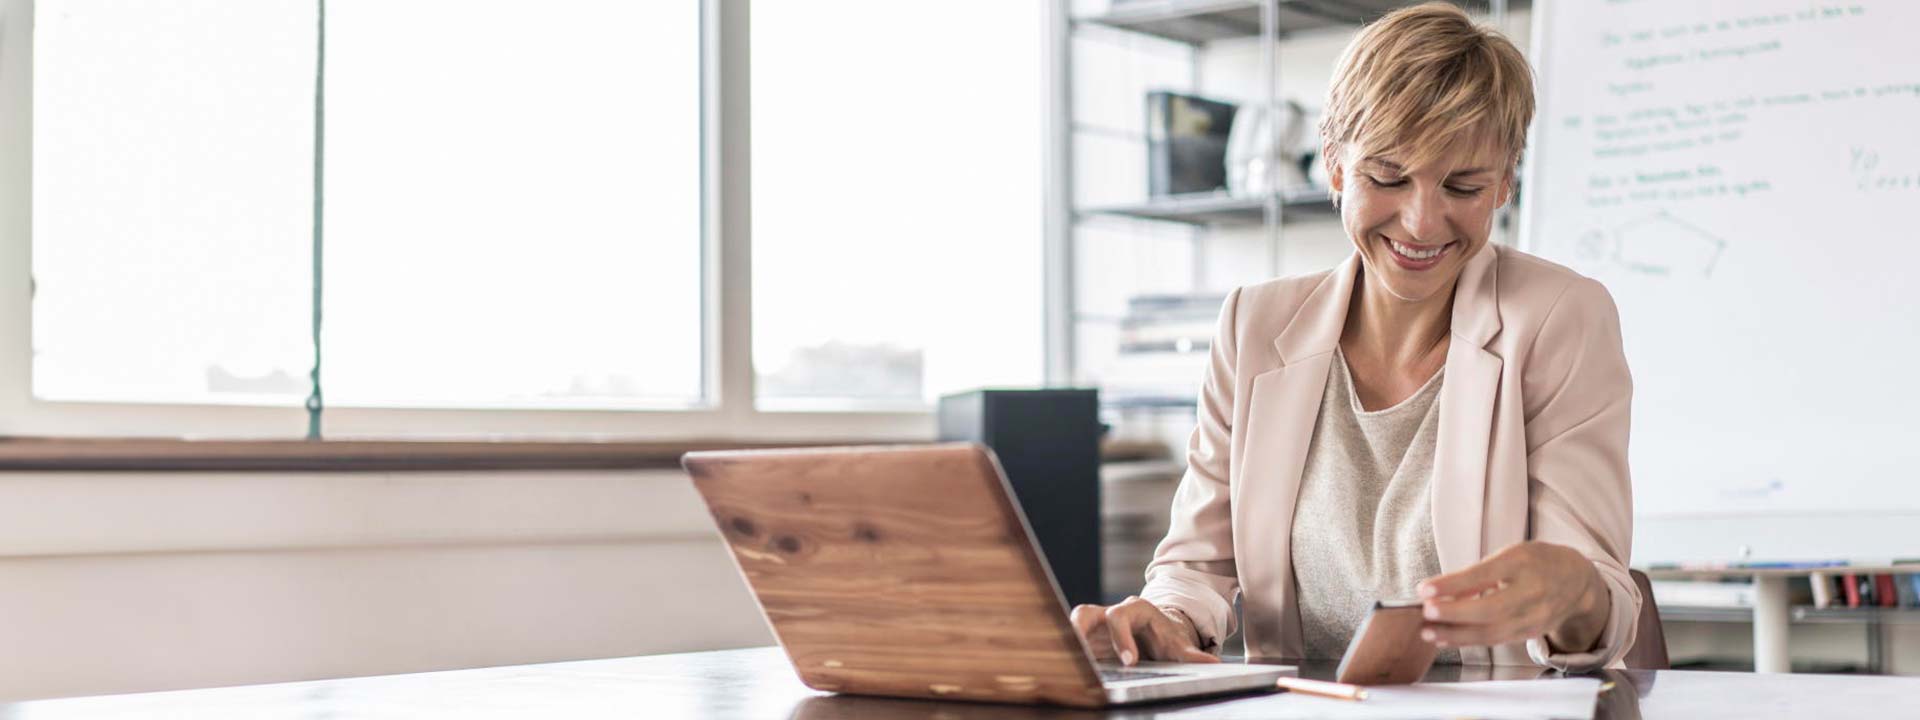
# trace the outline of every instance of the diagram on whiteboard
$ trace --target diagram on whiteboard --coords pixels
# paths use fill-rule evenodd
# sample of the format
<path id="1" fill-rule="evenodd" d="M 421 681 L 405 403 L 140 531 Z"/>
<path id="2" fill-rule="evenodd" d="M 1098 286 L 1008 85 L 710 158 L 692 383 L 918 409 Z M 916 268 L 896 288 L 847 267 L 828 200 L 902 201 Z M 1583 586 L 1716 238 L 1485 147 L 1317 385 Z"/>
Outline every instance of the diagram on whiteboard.
<path id="1" fill-rule="evenodd" d="M 1913 0 L 1597 0 L 1533 4 L 1537 118 L 1530 137 L 1521 246 L 1601 282 L 1617 304 L 1621 342 L 1633 382 L 1630 455 L 1636 563 L 1920 557 L 1920 485 L 1912 469 L 1920 464 L 1920 422 L 1911 411 L 1920 389 L 1912 358 L 1920 357 L 1920 284 L 1913 277 L 1913 214 L 1920 201 L 1920 2 Z"/>
<path id="2" fill-rule="evenodd" d="M 1661 210 L 1621 224 L 1610 229 L 1592 228 L 1575 240 L 1574 255 L 1587 264 L 1610 264 L 1631 272 L 1662 277 L 1709 278 L 1727 245 L 1724 240 L 1710 232 Z"/>

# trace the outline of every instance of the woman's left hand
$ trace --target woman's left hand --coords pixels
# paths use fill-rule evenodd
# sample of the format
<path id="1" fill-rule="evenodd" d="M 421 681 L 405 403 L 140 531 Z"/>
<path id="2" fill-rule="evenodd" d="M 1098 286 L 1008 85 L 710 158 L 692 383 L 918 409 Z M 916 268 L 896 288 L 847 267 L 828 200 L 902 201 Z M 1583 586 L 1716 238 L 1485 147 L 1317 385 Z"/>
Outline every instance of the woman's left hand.
<path id="1" fill-rule="evenodd" d="M 1607 588 L 1589 559 L 1569 547 L 1538 541 L 1524 541 L 1510 546 L 1470 566 L 1422 581 L 1416 589 L 1424 605 L 1423 638 L 1442 646 L 1492 646 L 1546 636 L 1556 651 L 1585 651 L 1591 649 L 1607 622 L 1611 601 Z"/>

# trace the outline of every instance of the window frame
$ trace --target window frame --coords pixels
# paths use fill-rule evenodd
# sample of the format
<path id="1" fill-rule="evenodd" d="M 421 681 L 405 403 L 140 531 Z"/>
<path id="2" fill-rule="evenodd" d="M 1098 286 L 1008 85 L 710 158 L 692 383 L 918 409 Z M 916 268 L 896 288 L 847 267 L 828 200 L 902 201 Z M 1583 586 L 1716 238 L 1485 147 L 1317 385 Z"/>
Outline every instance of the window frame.
<path id="1" fill-rule="evenodd" d="M 538 442 L 590 440 L 705 441 L 924 441 L 934 439 L 935 411 L 757 409 L 752 353 L 750 12 L 748 0 L 701 0 L 702 287 L 703 403 L 689 408 L 652 410 L 488 409 L 326 407 L 322 435 L 329 440 L 433 440 L 484 438 Z M 22 20 L 0 26 L 0 210 L 0 395 L 0 436 L 139 438 L 295 439 L 306 435 L 305 408 L 199 404 L 44 401 L 32 396 L 32 290 L 31 263 L 33 0 L 0 0 L 0 16 Z M 1043 247 L 1035 255 L 1043 274 L 1044 357 L 1035 359 L 1050 386 L 1065 377 L 1064 302 L 1068 259 L 1058 228 L 1063 219 L 1058 153 L 1049 142 L 1039 167 L 1047 193 Z M 1068 22 L 1063 2 L 1048 1 L 1035 14 L 1046 26 L 1044 56 L 1055 57 Z M 1046 67 L 1044 108 L 1057 114 L 1066 90 L 1063 68 Z"/>

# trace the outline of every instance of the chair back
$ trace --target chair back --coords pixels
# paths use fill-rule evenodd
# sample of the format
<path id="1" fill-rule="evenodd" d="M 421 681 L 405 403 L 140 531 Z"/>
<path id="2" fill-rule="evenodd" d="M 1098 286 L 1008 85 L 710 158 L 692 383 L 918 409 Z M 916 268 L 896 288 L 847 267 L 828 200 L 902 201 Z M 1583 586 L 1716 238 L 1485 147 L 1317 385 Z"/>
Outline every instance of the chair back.
<path id="1" fill-rule="evenodd" d="M 1624 662 L 1627 668 L 1661 670 L 1670 669 L 1670 662 L 1659 613 L 1648 576 L 1641 571 L 1629 569 L 1629 573 L 1639 590 L 1642 600 L 1637 622 L 1637 630 L 1635 642 L 1625 655 Z"/>

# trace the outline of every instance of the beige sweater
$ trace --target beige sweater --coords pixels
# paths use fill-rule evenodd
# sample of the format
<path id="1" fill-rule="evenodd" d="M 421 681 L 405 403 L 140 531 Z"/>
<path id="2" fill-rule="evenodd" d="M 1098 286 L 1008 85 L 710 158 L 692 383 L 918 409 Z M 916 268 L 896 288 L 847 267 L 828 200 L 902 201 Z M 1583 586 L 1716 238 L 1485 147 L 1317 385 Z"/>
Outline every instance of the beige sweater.
<path id="1" fill-rule="evenodd" d="M 1430 497 L 1439 413 L 1437 403 L 1444 369 L 1399 405 L 1371 412 L 1362 409 L 1344 355 L 1336 351 L 1308 452 L 1292 528 L 1292 559 L 1306 657 L 1338 660 L 1376 599 L 1413 599 L 1417 582 L 1440 573 L 1433 532 Z M 1458 652 L 1448 649 L 1439 662 L 1459 662 Z"/>

